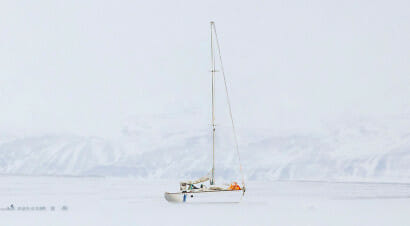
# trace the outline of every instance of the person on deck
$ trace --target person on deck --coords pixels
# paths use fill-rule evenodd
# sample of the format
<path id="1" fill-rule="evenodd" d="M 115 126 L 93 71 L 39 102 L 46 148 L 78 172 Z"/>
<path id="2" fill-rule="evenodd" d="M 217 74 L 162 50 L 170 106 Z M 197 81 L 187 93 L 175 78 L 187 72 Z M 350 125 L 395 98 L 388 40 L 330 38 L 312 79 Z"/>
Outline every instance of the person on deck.
<path id="1" fill-rule="evenodd" d="M 240 186 L 236 183 L 238 182 L 234 182 L 230 185 L 229 190 L 241 190 Z"/>

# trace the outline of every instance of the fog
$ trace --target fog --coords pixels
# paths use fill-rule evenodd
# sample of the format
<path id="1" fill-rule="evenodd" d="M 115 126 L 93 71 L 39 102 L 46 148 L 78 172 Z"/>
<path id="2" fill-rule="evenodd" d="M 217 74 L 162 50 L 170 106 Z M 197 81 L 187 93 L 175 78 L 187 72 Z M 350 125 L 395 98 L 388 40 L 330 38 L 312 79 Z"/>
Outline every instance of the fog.
<path id="1" fill-rule="evenodd" d="M 209 21 L 215 21 L 228 80 L 234 117 L 241 128 L 264 128 L 277 131 L 320 131 L 323 124 L 351 117 L 382 117 L 410 113 L 410 26 L 409 1 L 264 1 L 48 1 L 1 1 L 0 6 L 0 133 L 9 134 L 71 133 L 89 136 L 116 137 L 128 120 L 149 115 L 173 114 L 180 121 L 194 114 L 202 115 L 199 123 L 207 126 L 210 116 L 210 32 Z M 226 115 L 222 81 L 218 80 L 217 101 L 217 123 L 224 121 L 221 115 Z"/>

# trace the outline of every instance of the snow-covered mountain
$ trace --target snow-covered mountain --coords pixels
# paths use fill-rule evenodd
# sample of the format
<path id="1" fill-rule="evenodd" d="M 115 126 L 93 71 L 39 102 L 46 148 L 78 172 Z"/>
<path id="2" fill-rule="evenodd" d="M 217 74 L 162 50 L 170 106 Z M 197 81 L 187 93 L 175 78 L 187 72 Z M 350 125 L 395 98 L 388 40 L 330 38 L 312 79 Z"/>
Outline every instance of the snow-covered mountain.
<path id="1" fill-rule="evenodd" d="M 0 174 L 47 175 L 81 175 L 130 176 L 141 178 L 191 178 L 205 175 L 211 168 L 211 139 L 210 132 L 206 127 L 200 128 L 186 127 L 172 120 L 171 117 L 142 118 L 129 123 L 124 129 L 122 137 L 117 140 L 106 140 L 101 138 L 66 135 L 48 135 L 33 137 L 22 137 L 3 139 L 0 143 Z M 247 179 L 275 180 L 280 179 L 319 180 L 391 181 L 410 182 L 410 130 L 410 118 L 404 115 L 380 120 L 362 119 L 358 118 L 337 123 L 329 123 L 325 132 L 318 134 L 300 134 L 296 133 L 276 134 L 269 130 L 248 129 L 239 129 L 240 147 L 242 161 Z M 216 140 L 217 144 L 216 174 L 222 178 L 238 177 L 238 161 L 232 146 L 232 141 L 229 128 L 220 126 Z"/>
<path id="2" fill-rule="evenodd" d="M 102 139 L 81 137 L 69 135 L 43 135 L 45 136 L 17 138 L 0 144 L 0 169 L 3 174 L 50 175 L 58 174 L 73 175 L 81 175 L 85 170 L 102 165 L 111 164 L 117 160 L 118 154 L 115 148 L 108 142 Z"/>

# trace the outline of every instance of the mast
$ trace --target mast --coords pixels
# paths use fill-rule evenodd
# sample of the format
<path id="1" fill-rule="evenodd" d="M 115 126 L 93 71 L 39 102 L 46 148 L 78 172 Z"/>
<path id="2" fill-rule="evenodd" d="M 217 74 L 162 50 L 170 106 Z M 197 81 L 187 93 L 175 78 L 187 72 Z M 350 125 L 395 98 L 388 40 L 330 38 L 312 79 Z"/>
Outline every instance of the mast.
<path id="1" fill-rule="evenodd" d="M 228 106 L 229 114 L 231 120 L 232 128 L 233 136 L 234 134 L 235 148 L 237 153 L 239 164 L 239 168 L 241 175 L 242 178 L 243 195 L 246 189 L 245 186 L 245 180 L 242 168 L 241 160 L 239 150 L 238 140 L 234 123 L 230 101 L 228 90 L 227 82 L 222 61 L 221 51 L 217 34 L 216 29 L 214 22 L 211 22 L 211 40 L 212 58 L 212 62 L 213 68 L 212 72 L 213 84 L 213 91 L 214 89 L 214 83 L 215 61 L 215 57 L 213 52 L 212 43 L 212 34 L 216 35 L 215 36 L 215 42 L 217 50 L 217 53 L 219 57 L 220 67 L 221 70 L 224 83 L 226 97 Z M 215 132 L 214 117 L 213 120 L 213 137 L 215 137 Z M 213 180 L 214 172 L 214 168 L 213 166 L 213 170 L 212 178 Z M 214 97 L 214 91 L 213 93 L 213 99 Z"/>
<path id="2" fill-rule="evenodd" d="M 215 102 L 215 75 L 215 60 L 213 44 L 213 30 L 214 22 L 212 21 L 210 22 L 211 30 L 211 61 L 212 67 L 211 65 L 212 81 L 212 174 L 210 182 L 211 186 L 212 185 L 214 184 L 215 166 Z"/>

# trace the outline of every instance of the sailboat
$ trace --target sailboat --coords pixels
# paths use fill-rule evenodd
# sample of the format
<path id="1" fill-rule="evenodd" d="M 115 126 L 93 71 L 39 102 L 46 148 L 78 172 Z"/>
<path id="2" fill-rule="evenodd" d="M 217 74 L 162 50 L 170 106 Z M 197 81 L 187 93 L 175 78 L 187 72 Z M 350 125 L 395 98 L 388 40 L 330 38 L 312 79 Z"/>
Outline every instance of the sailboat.
<path id="1" fill-rule="evenodd" d="M 245 193 L 246 189 L 245 183 L 239 152 L 237 139 L 231 108 L 225 74 L 223 66 L 219 42 L 216 30 L 215 24 L 212 20 L 210 23 L 211 33 L 211 64 L 212 86 L 212 120 L 211 124 L 212 128 L 212 168 L 207 175 L 198 179 L 185 181 L 180 182 L 180 191 L 176 192 L 165 192 L 164 197 L 168 202 L 179 203 L 217 203 L 236 202 L 240 202 Z M 215 58 L 216 56 L 215 49 L 219 57 L 220 69 L 223 78 L 229 112 L 232 126 L 232 130 L 235 143 L 235 148 L 238 159 L 240 172 L 243 184 L 239 185 L 235 182 L 229 184 L 217 185 L 215 182 L 215 135 L 216 131 L 215 118 L 215 79 L 216 73 Z"/>

